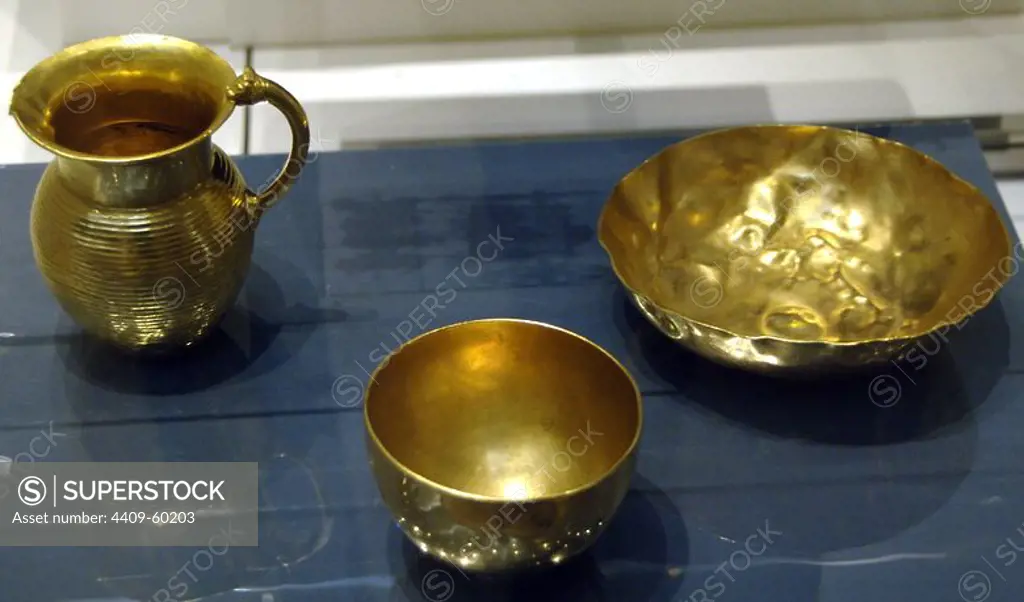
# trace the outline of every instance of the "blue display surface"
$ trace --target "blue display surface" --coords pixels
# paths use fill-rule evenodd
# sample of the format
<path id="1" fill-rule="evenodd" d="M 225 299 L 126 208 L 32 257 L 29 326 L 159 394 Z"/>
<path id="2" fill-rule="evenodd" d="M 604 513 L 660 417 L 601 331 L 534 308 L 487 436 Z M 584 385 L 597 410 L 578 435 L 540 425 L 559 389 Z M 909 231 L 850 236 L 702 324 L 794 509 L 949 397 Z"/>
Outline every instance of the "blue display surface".
<path id="1" fill-rule="evenodd" d="M 630 307 L 595 237 L 595 224 L 606 195 L 622 175 L 678 136 L 491 144 L 335 153 L 317 155 L 291 194 L 264 216 L 246 289 L 214 338 L 186 356 L 157 363 L 124 359 L 83 338 L 45 289 L 32 261 L 28 229 L 30 202 L 43 166 L 6 166 L 0 170 L 0 454 L 23 461 L 259 461 L 262 477 L 260 546 L 211 554 L 203 548 L 0 548 L 0 601 L 11 602 L 160 600 L 405 602 L 701 602 L 705 600 L 802 602 L 1019 601 L 1024 582 L 1024 438 L 1024 280 L 1013 279 L 994 304 L 914 357 L 859 376 L 812 384 L 776 381 L 711 365 L 664 339 Z M 591 553 L 559 569 L 512 579 L 468 578 L 453 568 L 423 559 L 404 541 L 378 497 L 365 454 L 358 390 L 395 342 L 445 324 L 481 317 L 525 317 L 569 328 L 605 347 L 631 370 L 645 394 L 645 423 L 636 477 L 618 516 Z M 916 147 L 978 186 L 1010 222 L 969 125 L 953 124 L 861 128 Z M 263 182 L 281 164 L 281 156 L 241 158 L 239 163 L 251 182 Z M 176 279 L 188 286 L 186 265 Z"/>

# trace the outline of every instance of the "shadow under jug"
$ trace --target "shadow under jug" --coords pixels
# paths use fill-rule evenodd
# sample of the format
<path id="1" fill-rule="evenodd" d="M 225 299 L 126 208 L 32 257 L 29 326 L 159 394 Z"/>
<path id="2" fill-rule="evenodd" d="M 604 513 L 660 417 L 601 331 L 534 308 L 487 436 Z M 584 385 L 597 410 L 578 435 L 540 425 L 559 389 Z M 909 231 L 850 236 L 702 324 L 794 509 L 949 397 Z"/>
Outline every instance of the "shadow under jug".
<path id="1" fill-rule="evenodd" d="M 255 228 L 263 211 L 272 206 L 289 188 L 305 165 L 309 143 L 308 123 L 301 105 L 286 89 L 246 68 L 240 77 L 226 61 L 205 46 L 162 35 L 127 35 L 97 39 L 72 46 L 42 61 L 25 75 L 13 92 L 10 112 L 29 139 L 57 156 L 47 167 L 36 190 L 31 213 L 31 236 L 36 264 L 49 288 L 66 312 L 86 331 L 103 340 L 128 350 L 164 350 L 189 346 L 210 333 L 235 300 L 249 269 Z M 254 192 L 248 187 L 233 162 L 210 138 L 228 119 L 236 106 L 267 101 L 283 113 L 292 128 L 292 144 L 285 168 Z"/>

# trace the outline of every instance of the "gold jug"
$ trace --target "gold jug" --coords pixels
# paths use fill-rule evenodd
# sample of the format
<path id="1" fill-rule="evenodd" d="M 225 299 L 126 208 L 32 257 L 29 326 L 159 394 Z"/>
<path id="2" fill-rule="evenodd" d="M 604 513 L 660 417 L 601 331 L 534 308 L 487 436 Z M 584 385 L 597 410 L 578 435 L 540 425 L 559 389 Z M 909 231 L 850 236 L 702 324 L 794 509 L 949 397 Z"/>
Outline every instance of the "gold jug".
<path id="1" fill-rule="evenodd" d="M 97 39 L 72 46 L 42 61 L 25 75 L 13 92 L 10 111 L 25 135 L 57 157 L 46 167 L 35 194 L 31 214 L 31 237 L 36 264 L 60 305 L 86 332 L 128 350 L 164 350 L 190 346 L 211 332 L 235 300 L 249 269 L 255 229 L 263 211 L 274 205 L 295 181 L 306 162 L 309 142 L 308 122 L 300 104 L 286 89 L 246 68 L 240 77 L 225 60 L 203 45 L 163 35 L 126 35 Z M 233 161 L 210 140 L 214 132 L 228 120 L 236 105 L 251 105 L 265 100 L 284 114 L 292 130 L 292 145 L 284 168 L 256 192 L 248 188 Z"/>

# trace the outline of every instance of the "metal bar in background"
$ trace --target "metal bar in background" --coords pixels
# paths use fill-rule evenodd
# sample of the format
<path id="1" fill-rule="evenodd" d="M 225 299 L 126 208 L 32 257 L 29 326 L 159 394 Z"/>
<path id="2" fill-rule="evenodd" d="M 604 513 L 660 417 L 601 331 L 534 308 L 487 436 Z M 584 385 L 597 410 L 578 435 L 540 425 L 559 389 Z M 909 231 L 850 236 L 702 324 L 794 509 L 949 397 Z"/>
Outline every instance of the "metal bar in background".
<path id="1" fill-rule="evenodd" d="M 250 155 L 251 125 L 251 105 L 245 105 L 243 108 L 243 113 L 242 117 L 243 123 L 242 155 Z M 254 49 L 252 45 L 247 45 L 244 50 L 244 60 L 246 69 L 253 66 L 253 53 Z"/>

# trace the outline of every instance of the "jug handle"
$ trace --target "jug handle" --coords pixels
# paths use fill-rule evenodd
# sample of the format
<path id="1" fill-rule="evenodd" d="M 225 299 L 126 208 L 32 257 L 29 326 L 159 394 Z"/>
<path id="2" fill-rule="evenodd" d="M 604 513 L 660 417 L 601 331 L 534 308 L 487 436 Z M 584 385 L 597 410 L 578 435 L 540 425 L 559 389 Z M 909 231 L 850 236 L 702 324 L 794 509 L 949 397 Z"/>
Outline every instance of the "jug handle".
<path id="1" fill-rule="evenodd" d="M 310 139 L 308 120 L 304 110 L 296 98 L 280 85 L 259 75 L 250 67 L 245 67 L 242 74 L 230 86 L 227 91 L 228 99 L 240 106 L 248 106 L 263 102 L 268 102 L 285 116 L 292 132 L 292 143 L 285 165 L 273 178 L 267 186 L 262 186 L 255 192 L 248 190 L 246 194 L 250 211 L 257 216 L 263 211 L 275 205 L 298 178 L 307 161 Z"/>

